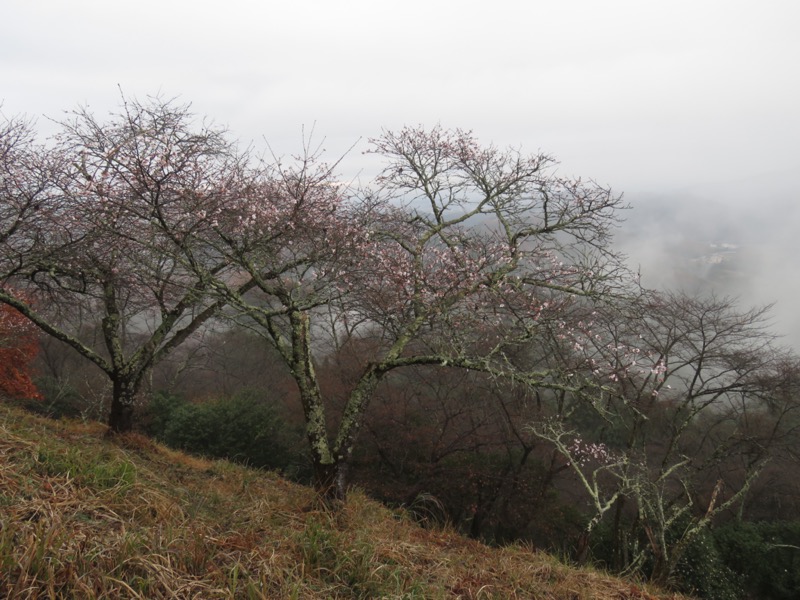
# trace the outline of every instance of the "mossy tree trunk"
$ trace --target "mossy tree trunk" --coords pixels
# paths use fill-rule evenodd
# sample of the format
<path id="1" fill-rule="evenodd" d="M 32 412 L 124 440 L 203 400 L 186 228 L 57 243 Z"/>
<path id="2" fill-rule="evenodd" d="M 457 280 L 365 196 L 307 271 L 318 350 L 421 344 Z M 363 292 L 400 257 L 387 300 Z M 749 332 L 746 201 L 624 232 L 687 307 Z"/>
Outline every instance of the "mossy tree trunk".
<path id="1" fill-rule="evenodd" d="M 270 332 L 280 352 L 286 360 L 299 390 L 306 424 L 306 433 L 311 451 L 314 486 L 324 506 L 334 508 L 346 502 L 350 463 L 367 407 L 385 370 L 376 364 L 368 365 L 348 396 L 335 437 L 329 434 L 324 400 L 314 366 L 311 343 L 310 318 L 307 312 L 297 308 L 288 314 L 292 340 L 284 340 L 274 327 L 270 327 Z"/>

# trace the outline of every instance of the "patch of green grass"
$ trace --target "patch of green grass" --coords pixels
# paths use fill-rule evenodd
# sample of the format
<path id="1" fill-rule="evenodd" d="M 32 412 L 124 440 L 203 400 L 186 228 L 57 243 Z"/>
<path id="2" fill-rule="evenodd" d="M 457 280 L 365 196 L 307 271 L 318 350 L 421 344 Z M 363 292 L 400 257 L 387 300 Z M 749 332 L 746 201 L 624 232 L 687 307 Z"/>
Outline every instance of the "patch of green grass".
<path id="1" fill-rule="evenodd" d="M 73 447 L 59 448 L 41 446 L 35 459 L 35 469 L 43 475 L 54 477 L 63 476 L 69 479 L 74 479 L 77 484 L 92 487 L 101 490 L 115 488 L 127 489 L 136 482 L 136 467 L 129 461 L 109 453 L 99 453 L 85 452 Z"/>

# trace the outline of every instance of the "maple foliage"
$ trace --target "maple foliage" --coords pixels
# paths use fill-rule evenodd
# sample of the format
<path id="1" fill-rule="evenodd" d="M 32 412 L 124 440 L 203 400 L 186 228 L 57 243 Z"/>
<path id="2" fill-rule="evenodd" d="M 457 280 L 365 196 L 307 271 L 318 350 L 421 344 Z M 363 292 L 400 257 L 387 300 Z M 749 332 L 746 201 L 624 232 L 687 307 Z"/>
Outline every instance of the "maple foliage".
<path id="1" fill-rule="evenodd" d="M 0 394 L 16 398 L 37 398 L 41 397 L 31 377 L 31 364 L 39 350 L 39 343 L 35 328 L 23 315 L 13 308 L 7 305 L 0 305 Z"/>

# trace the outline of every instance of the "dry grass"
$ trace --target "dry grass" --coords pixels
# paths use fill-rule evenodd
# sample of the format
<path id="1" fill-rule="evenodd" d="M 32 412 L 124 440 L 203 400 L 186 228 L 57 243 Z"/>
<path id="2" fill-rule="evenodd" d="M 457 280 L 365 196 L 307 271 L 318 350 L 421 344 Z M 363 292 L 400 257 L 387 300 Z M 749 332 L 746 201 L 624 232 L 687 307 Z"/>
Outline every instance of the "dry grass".
<path id="1" fill-rule="evenodd" d="M 314 492 L 271 475 L 220 461 L 207 461 L 169 450 L 140 435 L 129 435 L 110 443 L 101 426 L 43 420 L 7 407 L 0 407 L 0 598 L 239 598 L 314 599 L 318 598 L 491 599 L 640 599 L 669 597 L 590 570 L 575 570 L 547 555 L 521 547 L 490 548 L 442 529 L 421 529 L 401 513 L 387 509 L 355 492 L 346 508 L 336 515 L 313 510 Z"/>

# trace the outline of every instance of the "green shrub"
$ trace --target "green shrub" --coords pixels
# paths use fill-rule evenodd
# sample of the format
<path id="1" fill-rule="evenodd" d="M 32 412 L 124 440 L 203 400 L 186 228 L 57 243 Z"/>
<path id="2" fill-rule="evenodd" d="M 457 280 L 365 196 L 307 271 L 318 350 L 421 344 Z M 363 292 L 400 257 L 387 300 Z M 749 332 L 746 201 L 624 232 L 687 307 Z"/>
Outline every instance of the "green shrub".
<path id="1" fill-rule="evenodd" d="M 680 590 L 698 597 L 713 600 L 737 600 L 743 597 L 743 592 L 741 571 L 735 571 L 727 564 L 718 549 L 712 532 L 706 528 L 701 531 L 693 538 L 677 565 L 673 575 Z"/>
<path id="2" fill-rule="evenodd" d="M 303 436 L 299 428 L 288 423 L 276 407 L 265 402 L 263 398 L 252 392 L 243 392 L 232 397 L 213 400 L 202 403 L 190 403 L 174 396 L 160 395 L 153 398 L 145 415 L 146 429 L 153 437 L 173 447 L 212 458 L 224 458 L 259 468 L 279 470 L 292 477 L 303 478 L 309 469 L 306 465 Z"/>
<path id="3" fill-rule="evenodd" d="M 800 521 L 792 522 L 764 522 L 758 523 L 734 522 L 724 526 L 715 531 L 714 536 L 722 558 L 731 569 L 742 575 L 744 587 L 749 597 L 767 600 L 786 600 L 800 598 Z"/>
<path id="4" fill-rule="evenodd" d="M 695 597 L 713 600 L 737 600 L 743 597 L 743 578 L 726 563 L 716 544 L 712 531 L 706 528 L 698 532 L 689 542 L 670 577 L 670 584 L 679 590 Z M 622 524 L 623 540 L 616 542 L 625 546 L 620 548 L 616 548 L 614 526 L 611 519 L 605 519 L 594 531 L 591 542 L 592 557 L 596 564 L 611 570 L 624 570 L 631 569 L 631 564 L 624 564 L 624 556 L 629 562 L 643 550 L 645 551 L 643 562 L 635 572 L 636 577 L 647 578 L 654 570 L 654 557 L 644 532 L 640 530 L 631 535 L 631 524 L 628 520 Z M 677 535 L 690 524 L 685 517 L 679 525 L 670 530 L 667 535 L 667 543 L 671 545 L 673 552 L 677 539 Z"/>
<path id="5" fill-rule="evenodd" d="M 143 429 L 150 436 L 156 438 L 165 443 L 164 433 L 175 411 L 182 406 L 188 404 L 182 397 L 175 395 L 163 393 L 156 393 L 149 401 L 137 420 L 137 425 Z"/>

